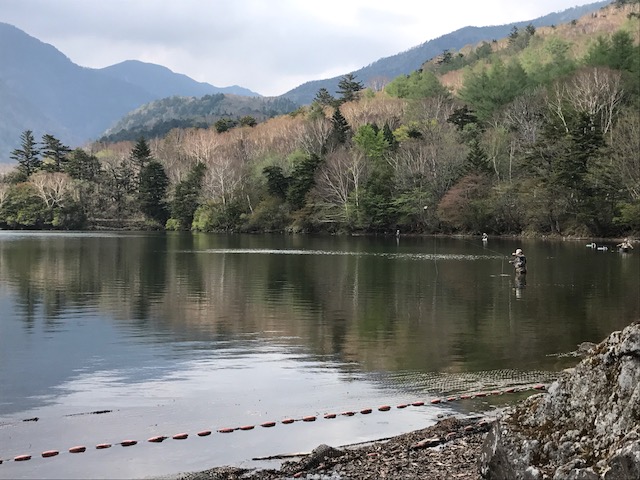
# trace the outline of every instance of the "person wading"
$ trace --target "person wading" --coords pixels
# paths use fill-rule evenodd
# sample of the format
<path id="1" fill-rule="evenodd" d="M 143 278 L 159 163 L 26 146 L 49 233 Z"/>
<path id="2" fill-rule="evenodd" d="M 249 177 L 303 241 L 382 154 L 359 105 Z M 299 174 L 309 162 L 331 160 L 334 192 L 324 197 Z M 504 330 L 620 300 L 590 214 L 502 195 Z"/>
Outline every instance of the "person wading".
<path id="1" fill-rule="evenodd" d="M 516 249 L 516 251 L 511 254 L 514 258 L 508 261 L 513 264 L 515 269 L 515 273 L 520 275 L 527 273 L 527 269 L 526 265 L 527 261 L 522 249 Z"/>

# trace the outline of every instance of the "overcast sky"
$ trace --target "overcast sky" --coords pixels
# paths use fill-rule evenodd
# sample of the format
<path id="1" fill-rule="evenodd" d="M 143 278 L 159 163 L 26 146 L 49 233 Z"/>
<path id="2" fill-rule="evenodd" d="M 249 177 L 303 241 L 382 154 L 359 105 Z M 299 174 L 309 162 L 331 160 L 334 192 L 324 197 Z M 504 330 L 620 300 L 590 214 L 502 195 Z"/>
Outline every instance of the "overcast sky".
<path id="1" fill-rule="evenodd" d="M 80 66 L 100 68 L 131 59 L 162 65 L 197 80 L 221 87 L 239 85 L 264 95 L 280 95 L 305 82 L 339 76 L 359 69 L 381 58 L 396 54 L 463 27 L 495 25 L 531 20 L 549 13 L 595 2 L 575 0 L 252 0 L 0 0 L 0 22 L 9 23 L 44 42 L 53 45 Z"/>

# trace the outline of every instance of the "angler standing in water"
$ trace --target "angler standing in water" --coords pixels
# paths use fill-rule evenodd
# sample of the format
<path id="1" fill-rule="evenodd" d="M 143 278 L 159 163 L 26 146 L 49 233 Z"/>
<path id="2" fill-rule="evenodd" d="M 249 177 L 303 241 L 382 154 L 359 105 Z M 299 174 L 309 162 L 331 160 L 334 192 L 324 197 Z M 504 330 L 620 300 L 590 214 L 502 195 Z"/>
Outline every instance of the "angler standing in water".
<path id="1" fill-rule="evenodd" d="M 516 274 L 527 274 L 526 262 L 526 258 L 522 250 L 523 249 L 516 249 L 516 251 L 511 254 L 514 258 L 508 262 L 513 263 L 515 270 Z"/>
<path id="2" fill-rule="evenodd" d="M 521 249 L 516 249 L 516 251 L 512 254 L 513 258 L 509 262 L 514 265 L 515 273 L 515 286 L 514 290 L 517 298 L 522 298 L 522 291 L 526 285 L 526 275 L 527 271 L 526 262 L 526 257 Z"/>

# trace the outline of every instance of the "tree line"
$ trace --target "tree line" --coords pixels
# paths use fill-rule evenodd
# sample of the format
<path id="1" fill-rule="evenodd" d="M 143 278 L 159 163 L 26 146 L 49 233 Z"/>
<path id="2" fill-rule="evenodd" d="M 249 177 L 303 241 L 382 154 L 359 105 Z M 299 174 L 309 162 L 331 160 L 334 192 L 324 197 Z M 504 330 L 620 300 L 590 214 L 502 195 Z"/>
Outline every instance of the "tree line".
<path id="1" fill-rule="evenodd" d="M 447 88 L 441 80 L 453 61 L 466 61 L 446 54 L 410 75 L 397 77 L 378 92 L 366 87 L 351 74 L 343 76 L 335 95 L 321 88 L 311 105 L 265 121 L 204 128 L 176 128 L 161 137 L 118 142 L 98 142 L 86 148 L 71 150 L 50 134 L 36 142 L 31 131 L 23 132 L 19 147 L 10 154 L 17 166 L 0 182 L 0 224 L 5 228 L 151 228 L 177 230 L 254 232 L 279 231 L 346 233 L 360 232 L 469 233 L 614 236 L 640 233 L 640 49 L 625 29 L 596 39 L 581 58 L 571 56 L 571 43 L 558 38 L 539 40 L 533 28 L 512 31 L 504 51 L 485 43 L 470 53 L 476 60 L 465 68 L 458 89 Z M 517 53 L 529 53 L 525 62 Z"/>

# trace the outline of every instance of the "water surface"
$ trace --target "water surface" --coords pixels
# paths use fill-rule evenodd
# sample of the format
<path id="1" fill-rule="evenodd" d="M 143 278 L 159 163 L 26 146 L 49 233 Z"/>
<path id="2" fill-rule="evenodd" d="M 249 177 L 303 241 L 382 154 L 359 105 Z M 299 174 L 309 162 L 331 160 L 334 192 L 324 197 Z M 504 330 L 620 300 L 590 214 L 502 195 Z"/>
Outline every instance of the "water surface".
<path id="1" fill-rule="evenodd" d="M 430 400 L 547 383 L 576 359 L 564 355 L 584 341 L 596 342 L 640 317 L 640 254 L 588 249 L 585 242 L 490 239 L 484 246 L 479 238 L 370 238 L 142 233 L 42 233 L 0 232 L 0 460 L 0 478 L 139 478 L 230 464 L 257 466 L 250 458 L 310 450 L 322 442 L 336 446 L 389 436 L 434 423 L 440 415 L 480 412 L 518 400 L 524 393 L 432 404 Z M 525 285 L 517 283 L 507 259 L 519 247 L 524 249 L 529 267 Z M 148 437 L 189 433 L 188 439 L 149 443 Z M 218 433 L 218 429 L 256 426 L 252 430 Z M 41 458 L 40 453 L 51 449 L 62 452 L 57 457 Z M 87 445 L 86 453 L 68 453 L 69 447 Z M 397 409 L 399 404 L 425 401 L 426 405 Z M 31 453 L 32 460 L 16 463 L 14 456 Z M 140 442 L 127 448 L 118 444 L 129 438 Z M 380 404 L 394 407 L 386 413 L 376 410 Z M 115 445 L 109 449 L 95 450 L 101 442 Z M 195 433 L 210 429 L 213 434 L 199 438 Z M 323 419 L 325 413 L 337 413 L 336 419 Z M 279 423 L 286 418 L 297 419 L 292 425 Z M 272 421 L 278 424 L 268 429 L 259 425 Z M 300 421 L 314 415 L 316 422 Z"/>

